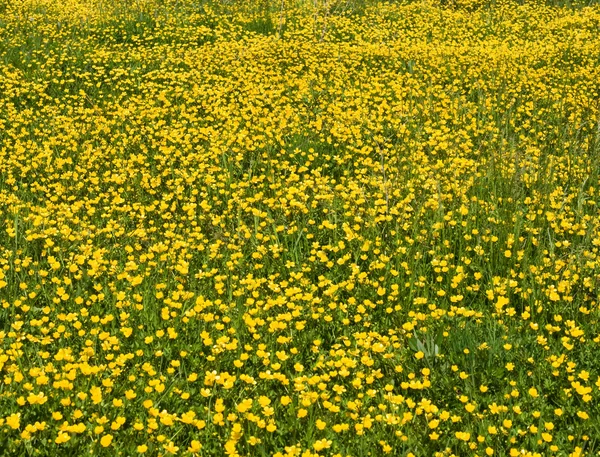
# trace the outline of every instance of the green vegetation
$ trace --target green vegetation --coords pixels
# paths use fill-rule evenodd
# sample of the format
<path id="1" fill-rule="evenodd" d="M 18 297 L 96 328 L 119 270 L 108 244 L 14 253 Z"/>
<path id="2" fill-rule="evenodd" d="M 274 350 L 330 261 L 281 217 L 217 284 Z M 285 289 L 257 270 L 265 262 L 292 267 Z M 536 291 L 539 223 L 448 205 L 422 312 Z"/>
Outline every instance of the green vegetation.
<path id="1" fill-rule="evenodd" d="M 365 0 L 293 2 L 206 2 L 187 0 L 0 0 L 0 456 L 353 456 L 583 456 L 600 452 L 599 279 L 600 214 L 598 207 L 600 156 L 600 6 L 582 3 L 449 1 L 388 3 Z"/>

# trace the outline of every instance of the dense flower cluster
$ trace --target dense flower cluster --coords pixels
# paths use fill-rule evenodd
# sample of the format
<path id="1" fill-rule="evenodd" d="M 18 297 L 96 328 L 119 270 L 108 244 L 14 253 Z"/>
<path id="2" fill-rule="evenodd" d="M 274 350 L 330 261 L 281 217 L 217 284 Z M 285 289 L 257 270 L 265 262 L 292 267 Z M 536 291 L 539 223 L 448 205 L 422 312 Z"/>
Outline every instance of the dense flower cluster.
<path id="1" fill-rule="evenodd" d="M 600 451 L 599 196 L 600 151 L 600 6 L 570 9 L 529 2 L 370 3 L 332 0 L 279 5 L 181 0 L 0 0 L 0 455 L 362 456 L 387 454 L 413 456 L 581 456 Z"/>

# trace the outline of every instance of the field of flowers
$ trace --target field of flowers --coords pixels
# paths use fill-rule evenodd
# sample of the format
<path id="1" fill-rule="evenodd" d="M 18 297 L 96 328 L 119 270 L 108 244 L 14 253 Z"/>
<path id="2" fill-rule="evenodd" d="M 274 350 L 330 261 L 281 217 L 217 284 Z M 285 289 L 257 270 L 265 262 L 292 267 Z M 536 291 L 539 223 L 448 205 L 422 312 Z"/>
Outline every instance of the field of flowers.
<path id="1" fill-rule="evenodd" d="M 386 3 L 369 0 L 260 1 L 142 0 L 0 0 L 0 456 L 382 456 L 580 456 L 600 453 L 600 7 L 537 2 L 453 0 Z"/>

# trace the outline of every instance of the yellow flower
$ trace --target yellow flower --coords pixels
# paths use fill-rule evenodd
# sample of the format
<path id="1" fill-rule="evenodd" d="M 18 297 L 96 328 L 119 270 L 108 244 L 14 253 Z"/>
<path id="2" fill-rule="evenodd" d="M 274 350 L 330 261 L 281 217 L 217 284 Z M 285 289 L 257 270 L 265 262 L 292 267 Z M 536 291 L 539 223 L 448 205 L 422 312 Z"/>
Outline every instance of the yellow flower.
<path id="1" fill-rule="evenodd" d="M 59 432 L 57 438 L 56 436 L 55 443 L 58 444 L 62 444 L 67 442 L 71 439 L 70 435 L 61 431 L 62 432 Z"/>
<path id="2" fill-rule="evenodd" d="M 251 436 L 248 441 L 248 443 L 252 446 L 254 446 L 261 443 L 262 441 L 262 440 L 254 436 Z"/>
<path id="3" fill-rule="evenodd" d="M 548 443 L 552 441 L 553 437 L 552 435 L 546 432 L 545 432 L 541 434 L 543 440 Z"/>
<path id="4" fill-rule="evenodd" d="M 175 445 L 172 441 L 169 441 L 167 444 L 163 445 L 163 447 L 167 453 L 175 455 L 179 451 L 179 447 Z"/>
<path id="5" fill-rule="evenodd" d="M 13 429 L 18 429 L 20 426 L 20 414 L 12 414 L 6 418 L 6 421 L 7 425 Z"/>
<path id="6" fill-rule="evenodd" d="M 318 452 L 324 449 L 327 449 L 331 447 L 332 442 L 333 441 L 325 439 L 324 439 L 316 441 L 313 445 L 313 448 Z"/>
<path id="7" fill-rule="evenodd" d="M 497 310 L 501 310 L 503 307 L 509 303 L 509 299 L 507 297 L 503 296 L 499 296 L 497 300 L 496 305 Z"/>
<path id="8" fill-rule="evenodd" d="M 529 395 L 535 398 L 539 396 L 537 389 L 535 387 L 531 387 L 528 391 Z"/>
<path id="9" fill-rule="evenodd" d="M 113 440 L 113 436 L 109 434 L 108 435 L 104 435 L 100 440 L 100 444 L 104 447 L 109 447 Z"/>
<path id="10" fill-rule="evenodd" d="M 456 432 L 455 435 L 457 439 L 464 441 L 469 441 L 471 436 L 470 433 L 466 432 Z"/>
<path id="11" fill-rule="evenodd" d="M 261 407 L 264 407 L 270 405 L 271 401 L 268 397 L 264 396 L 260 396 L 258 401 Z"/>
<path id="12" fill-rule="evenodd" d="M 202 448 L 202 444 L 197 440 L 192 440 L 189 447 L 188 446 L 188 451 L 192 453 L 199 453 Z"/>

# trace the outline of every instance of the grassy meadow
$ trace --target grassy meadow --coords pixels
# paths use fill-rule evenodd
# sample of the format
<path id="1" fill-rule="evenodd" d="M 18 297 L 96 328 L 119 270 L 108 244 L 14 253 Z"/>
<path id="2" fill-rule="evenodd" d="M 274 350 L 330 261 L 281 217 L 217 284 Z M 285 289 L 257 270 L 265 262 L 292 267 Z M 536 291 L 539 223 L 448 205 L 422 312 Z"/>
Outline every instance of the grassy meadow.
<path id="1" fill-rule="evenodd" d="M 444 1 L 292 0 L 0 0 L 0 456 L 244 456 L 301 457 L 600 456 L 600 5 L 573 2 L 448 0 Z"/>

